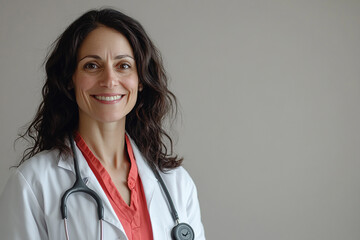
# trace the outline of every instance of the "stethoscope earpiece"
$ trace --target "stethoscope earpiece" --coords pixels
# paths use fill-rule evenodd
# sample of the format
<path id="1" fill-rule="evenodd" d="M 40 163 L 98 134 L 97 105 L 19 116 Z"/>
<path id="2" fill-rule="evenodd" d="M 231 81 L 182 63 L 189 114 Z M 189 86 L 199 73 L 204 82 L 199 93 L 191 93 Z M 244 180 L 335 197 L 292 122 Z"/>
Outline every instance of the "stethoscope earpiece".
<path id="1" fill-rule="evenodd" d="M 179 223 L 179 224 L 175 226 L 172 230 L 171 235 L 172 235 L 172 239 L 177 240 L 193 240 L 194 238 L 194 234 L 193 230 L 190 225 L 189 225 L 185 223 Z"/>

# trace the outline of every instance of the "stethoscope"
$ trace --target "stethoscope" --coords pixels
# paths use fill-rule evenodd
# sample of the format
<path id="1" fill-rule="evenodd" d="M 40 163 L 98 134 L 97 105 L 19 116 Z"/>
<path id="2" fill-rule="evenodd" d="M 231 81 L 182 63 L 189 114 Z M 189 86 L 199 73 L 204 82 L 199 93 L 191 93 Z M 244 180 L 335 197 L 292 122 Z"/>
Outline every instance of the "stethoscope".
<path id="1" fill-rule="evenodd" d="M 67 221 L 67 208 L 66 204 L 67 200 L 72 193 L 81 192 L 88 194 L 95 200 L 97 204 L 97 208 L 98 216 L 100 223 L 100 239 L 103 240 L 103 223 L 104 209 L 102 200 L 96 192 L 87 187 L 81 176 L 79 168 L 77 156 L 75 152 L 74 140 L 71 134 L 69 134 L 69 138 L 73 155 L 74 166 L 75 170 L 76 179 L 74 185 L 69 189 L 65 192 L 61 199 L 61 205 L 60 209 L 62 217 L 64 223 L 66 239 L 69 240 Z M 164 182 L 155 166 L 151 168 L 155 176 L 159 182 L 169 204 L 171 214 L 175 224 L 171 232 L 172 239 L 177 240 L 194 240 L 194 232 L 192 228 L 189 224 L 179 222 L 178 214 L 174 205 L 172 199 Z"/>

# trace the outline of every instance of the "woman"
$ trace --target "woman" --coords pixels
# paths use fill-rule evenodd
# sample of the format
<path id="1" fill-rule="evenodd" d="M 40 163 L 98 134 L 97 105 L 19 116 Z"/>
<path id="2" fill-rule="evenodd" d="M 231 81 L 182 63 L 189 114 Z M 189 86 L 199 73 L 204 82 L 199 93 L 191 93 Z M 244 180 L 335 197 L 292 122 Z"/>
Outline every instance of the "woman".
<path id="1" fill-rule="evenodd" d="M 9 180 L 0 198 L 0 230 L 2 239 L 100 239 L 171 239 L 171 231 L 176 224 L 169 208 L 170 204 L 156 174 L 158 169 L 179 216 L 180 222 L 188 223 L 193 228 L 195 239 L 205 239 L 195 185 L 186 171 L 180 165 L 183 160 L 173 155 L 172 140 L 161 125 L 164 118 L 176 105 L 176 98 L 167 88 L 167 80 L 159 54 L 142 27 L 137 21 L 117 11 L 110 9 L 89 11 L 72 23 L 58 39 L 46 63 L 47 78 L 43 90 L 43 100 L 33 121 L 23 136 L 34 140 L 34 145 L 26 151 L 19 167 Z M 61 199 L 67 190 L 72 187 L 77 176 L 81 177 L 85 184 L 98 195 L 103 204 L 104 211 L 103 218 L 99 227 L 97 207 L 102 205 L 86 193 L 74 193 L 66 198 L 67 221 L 62 221 L 64 209 L 60 213 Z M 192 231 L 181 229 L 182 239 L 191 239 Z M 75 159 L 79 167 L 79 175 L 76 174 Z M 76 146 L 73 154 L 70 145 Z"/>

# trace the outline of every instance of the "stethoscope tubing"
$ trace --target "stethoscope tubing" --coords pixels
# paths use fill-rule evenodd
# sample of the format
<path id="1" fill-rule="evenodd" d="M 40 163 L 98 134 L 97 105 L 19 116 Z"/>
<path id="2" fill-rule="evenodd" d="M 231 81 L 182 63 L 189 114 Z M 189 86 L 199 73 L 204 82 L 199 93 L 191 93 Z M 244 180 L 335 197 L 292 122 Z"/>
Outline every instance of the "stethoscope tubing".
<path id="1" fill-rule="evenodd" d="M 66 240 L 70 240 L 69 237 L 68 231 L 67 220 L 66 218 L 62 219 L 64 220 L 64 224 L 65 232 Z M 103 221 L 102 219 L 98 220 L 100 221 L 100 240 L 103 240 Z"/>
<path id="2" fill-rule="evenodd" d="M 73 186 L 64 193 L 61 199 L 61 204 L 60 208 L 63 220 L 64 220 L 64 224 L 66 237 L 66 240 L 70 240 L 69 238 L 67 222 L 67 206 L 66 204 L 68 199 L 70 195 L 77 192 L 81 192 L 85 193 L 89 195 L 95 200 L 97 204 L 97 208 L 98 216 L 100 223 L 100 239 L 103 240 L 103 223 L 104 209 L 102 200 L 96 192 L 91 189 L 87 187 L 81 176 L 77 156 L 75 151 L 75 147 L 73 138 L 71 134 L 69 134 L 69 139 L 72 151 L 75 171 L 76 179 L 76 180 Z"/>

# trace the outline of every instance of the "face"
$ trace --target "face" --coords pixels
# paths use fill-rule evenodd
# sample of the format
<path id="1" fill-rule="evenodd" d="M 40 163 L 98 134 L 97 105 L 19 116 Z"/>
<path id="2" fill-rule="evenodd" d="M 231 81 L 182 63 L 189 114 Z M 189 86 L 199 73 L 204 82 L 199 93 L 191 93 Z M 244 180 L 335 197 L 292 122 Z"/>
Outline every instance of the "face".
<path id="1" fill-rule="evenodd" d="M 120 33 L 110 28 L 100 26 L 91 32 L 85 39 L 79 49 L 77 67 L 73 77 L 73 81 L 77 103 L 79 110 L 79 116 L 80 122 L 85 121 L 92 121 L 106 123 L 124 121 L 126 116 L 132 109 L 136 103 L 138 88 L 138 78 L 134 56 L 131 46 L 125 37 Z"/>

